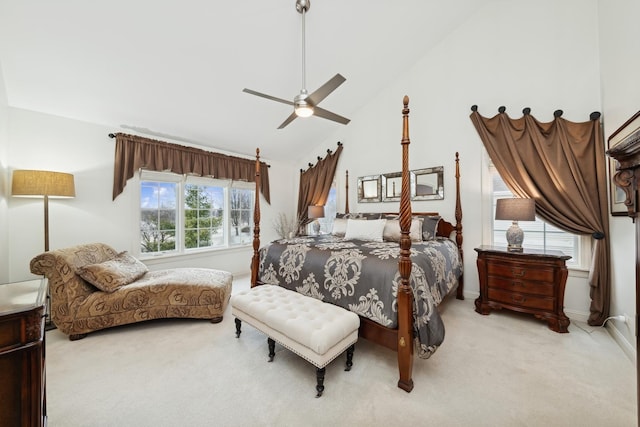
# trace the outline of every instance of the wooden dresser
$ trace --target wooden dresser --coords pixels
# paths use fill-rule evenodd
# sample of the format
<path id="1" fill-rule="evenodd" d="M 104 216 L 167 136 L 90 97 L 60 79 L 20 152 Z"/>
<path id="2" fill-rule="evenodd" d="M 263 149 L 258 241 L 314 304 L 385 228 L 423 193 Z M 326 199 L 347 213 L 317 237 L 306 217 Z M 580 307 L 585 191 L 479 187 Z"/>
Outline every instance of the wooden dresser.
<path id="1" fill-rule="evenodd" d="M 479 277 L 480 295 L 475 302 L 476 311 L 481 314 L 488 315 L 492 309 L 505 309 L 532 314 L 537 318 L 547 321 L 550 329 L 557 332 L 566 333 L 570 321 L 563 311 L 565 286 L 568 273 L 565 263 L 570 257 L 559 251 L 545 251 L 525 250 L 521 252 L 509 252 L 504 248 L 489 246 L 482 246 L 475 249 L 478 254 L 477 263 Z"/>
<path id="2" fill-rule="evenodd" d="M 44 333 L 46 288 L 47 284 L 45 278 L 29 281 L 6 284 L 0 284 L 0 426 L 46 426 L 45 359 L 45 346 Z"/>

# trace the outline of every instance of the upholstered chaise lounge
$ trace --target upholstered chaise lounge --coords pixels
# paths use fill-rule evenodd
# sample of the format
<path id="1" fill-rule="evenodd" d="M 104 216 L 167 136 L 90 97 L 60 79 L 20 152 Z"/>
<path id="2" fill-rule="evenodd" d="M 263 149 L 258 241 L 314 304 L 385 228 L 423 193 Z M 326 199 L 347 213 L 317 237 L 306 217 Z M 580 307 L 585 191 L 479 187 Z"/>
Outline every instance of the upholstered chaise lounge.
<path id="1" fill-rule="evenodd" d="M 51 297 L 51 318 L 56 327 L 72 340 L 83 338 L 87 333 L 111 327 L 159 318 L 183 318 L 210 319 L 214 324 L 221 321 L 231 295 L 232 275 L 228 272 L 214 269 L 196 268 L 176 268 L 149 272 L 145 265 L 126 252 L 118 252 L 106 244 L 92 243 L 42 253 L 31 260 L 30 267 L 32 273 L 45 276 L 48 280 Z"/>

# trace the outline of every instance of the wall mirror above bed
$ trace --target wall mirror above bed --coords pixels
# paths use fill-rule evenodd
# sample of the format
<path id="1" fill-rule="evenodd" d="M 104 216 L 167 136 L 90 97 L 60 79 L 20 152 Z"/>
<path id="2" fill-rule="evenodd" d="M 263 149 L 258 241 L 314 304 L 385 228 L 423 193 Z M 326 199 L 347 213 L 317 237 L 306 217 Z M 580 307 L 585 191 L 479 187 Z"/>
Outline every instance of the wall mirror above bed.
<path id="1" fill-rule="evenodd" d="M 387 202 L 398 201 L 400 200 L 402 183 L 402 172 L 397 172 L 395 173 L 388 173 L 382 175 L 382 201 Z"/>
<path id="2" fill-rule="evenodd" d="M 358 177 L 358 202 L 380 202 L 381 198 L 381 175 L 372 175 L 368 176 Z"/>
<path id="3" fill-rule="evenodd" d="M 435 200 L 444 199 L 443 168 L 444 167 L 440 166 L 436 167 L 414 170 L 410 171 L 411 195 L 411 200 Z"/>

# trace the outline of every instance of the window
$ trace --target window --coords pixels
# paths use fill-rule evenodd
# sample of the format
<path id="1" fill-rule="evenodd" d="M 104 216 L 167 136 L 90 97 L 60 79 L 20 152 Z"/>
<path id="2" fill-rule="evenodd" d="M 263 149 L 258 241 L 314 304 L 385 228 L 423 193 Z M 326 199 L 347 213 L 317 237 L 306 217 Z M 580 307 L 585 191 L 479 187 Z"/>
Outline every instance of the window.
<path id="1" fill-rule="evenodd" d="M 255 190 L 254 184 L 192 177 L 185 178 L 175 174 L 142 171 L 140 183 L 140 254 L 177 254 L 203 250 L 224 248 L 251 243 L 253 209 Z"/>
<path id="2" fill-rule="evenodd" d="M 324 207 L 324 218 L 316 219 L 320 224 L 320 234 L 331 234 L 332 229 L 337 210 L 336 189 L 335 180 L 328 194 L 328 197 Z M 315 234 L 313 230 L 313 221 L 307 227 L 307 234 Z"/>
<path id="3" fill-rule="evenodd" d="M 557 250 L 572 257 L 566 264 L 570 267 L 580 269 L 587 269 L 590 261 L 591 247 L 591 241 L 589 236 L 581 236 L 566 232 L 536 217 L 536 221 L 521 221 L 517 224 L 523 231 L 525 236 L 523 246 L 530 249 L 545 250 Z M 492 244 L 507 247 L 506 232 L 511 225 L 511 221 L 495 220 L 496 199 L 513 197 L 513 195 L 492 165 L 490 171 L 492 180 Z"/>

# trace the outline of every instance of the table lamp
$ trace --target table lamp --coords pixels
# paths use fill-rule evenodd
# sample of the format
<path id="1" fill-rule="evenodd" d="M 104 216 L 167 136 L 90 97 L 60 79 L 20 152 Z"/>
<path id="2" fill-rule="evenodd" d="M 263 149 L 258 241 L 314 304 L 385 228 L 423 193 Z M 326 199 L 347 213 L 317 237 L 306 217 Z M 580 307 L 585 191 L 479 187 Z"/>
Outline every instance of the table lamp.
<path id="1" fill-rule="evenodd" d="M 324 206 L 314 206 L 308 206 L 308 216 L 310 219 L 314 219 L 313 226 L 314 234 L 319 235 L 321 227 L 319 221 L 316 220 L 319 218 L 324 218 L 325 214 L 324 213 Z"/>
<path id="2" fill-rule="evenodd" d="M 509 198 L 507 199 L 497 199 L 495 218 L 497 220 L 511 220 L 512 224 L 507 230 L 506 235 L 508 246 L 508 251 L 523 251 L 522 245 L 524 237 L 524 231 L 518 226 L 518 221 L 535 221 L 535 200 L 526 198 Z"/>

